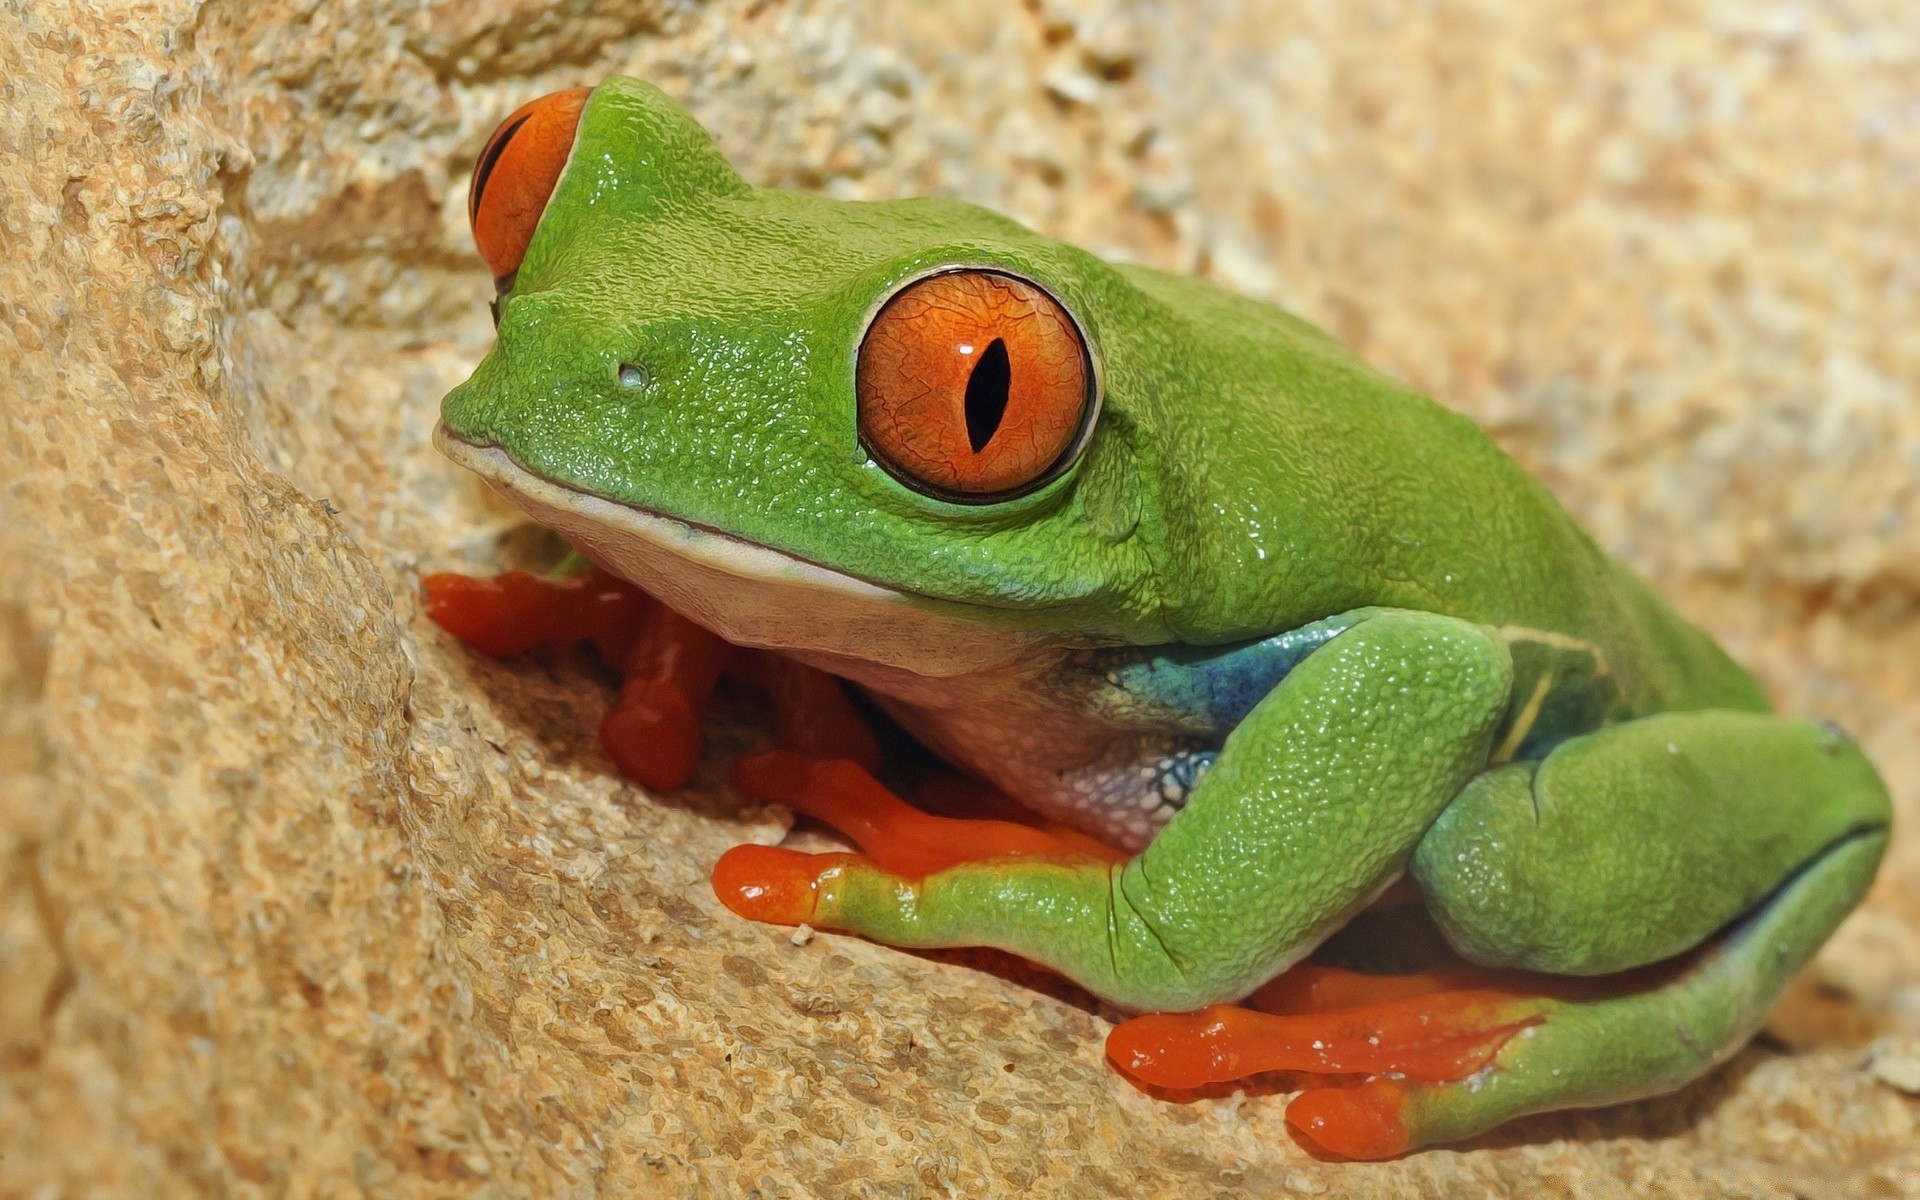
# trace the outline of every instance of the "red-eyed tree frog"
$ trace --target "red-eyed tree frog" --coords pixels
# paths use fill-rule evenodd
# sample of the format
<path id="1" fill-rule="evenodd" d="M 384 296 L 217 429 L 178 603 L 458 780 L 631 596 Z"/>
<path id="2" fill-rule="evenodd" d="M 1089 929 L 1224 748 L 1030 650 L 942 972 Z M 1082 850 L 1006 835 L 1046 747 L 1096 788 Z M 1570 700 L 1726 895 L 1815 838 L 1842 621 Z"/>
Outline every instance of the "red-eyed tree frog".
<path id="1" fill-rule="evenodd" d="M 550 624 L 559 603 L 630 670 L 604 735 L 635 775 L 682 779 L 698 743 L 624 738 L 616 726 L 682 727 L 723 669 L 758 675 L 802 747 L 742 763 L 742 786 L 837 823 L 864 854 L 737 846 L 715 866 L 714 887 L 736 913 L 913 947 L 993 946 L 1044 966 L 1131 1013 L 1107 1043 L 1114 1064 L 1145 1083 L 1181 1089 L 1282 1069 L 1328 1078 L 1291 1102 L 1288 1119 L 1326 1151 L 1364 1158 L 1465 1138 L 1529 1111 L 1605 1104 L 1672 1091 L 1731 1054 L 1871 882 L 1888 839 L 1889 799 L 1870 762 L 1836 729 L 1772 714 L 1752 678 L 1581 531 L 1547 492 L 1468 420 L 1386 378 L 1303 320 L 1200 280 L 1105 261 L 978 207 L 939 198 L 860 203 L 748 186 L 689 115 L 650 84 L 615 78 L 531 103 L 501 126 L 476 163 L 469 201 L 475 236 L 498 285 L 496 345 L 444 402 L 438 446 L 578 547 L 595 571 L 493 600 Z M 1039 818 L 971 821 L 920 814 L 875 781 L 880 759 L 843 683 L 987 792 L 1015 799 Z M 778 652 L 740 668 L 728 646 Z"/>

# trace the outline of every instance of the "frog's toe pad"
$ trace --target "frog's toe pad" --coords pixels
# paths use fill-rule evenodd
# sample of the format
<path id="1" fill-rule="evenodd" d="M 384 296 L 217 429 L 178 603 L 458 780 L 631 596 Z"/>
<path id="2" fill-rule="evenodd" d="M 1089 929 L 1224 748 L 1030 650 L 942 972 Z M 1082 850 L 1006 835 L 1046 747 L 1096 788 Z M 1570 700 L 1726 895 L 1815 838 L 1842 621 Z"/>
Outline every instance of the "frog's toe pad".
<path id="1" fill-rule="evenodd" d="M 1299 1133 L 1317 1147 L 1340 1157 L 1358 1160 L 1378 1160 L 1393 1157 L 1411 1149 L 1411 1139 L 1403 1117 L 1405 1089 L 1394 1081 L 1376 1080 L 1354 1087 L 1335 1087 L 1310 1090 L 1293 1099 L 1286 1111 L 1286 1119 Z"/>
<path id="2" fill-rule="evenodd" d="M 830 898 L 823 904 L 823 891 L 831 888 L 832 882 L 848 872 L 878 871 L 872 861 L 851 853 L 810 854 L 779 847 L 740 845 L 727 850 L 715 864 L 710 880 L 717 896 L 730 910 L 747 919 L 786 925 L 806 923 L 828 928 L 838 928 L 834 921 L 836 906 Z"/>

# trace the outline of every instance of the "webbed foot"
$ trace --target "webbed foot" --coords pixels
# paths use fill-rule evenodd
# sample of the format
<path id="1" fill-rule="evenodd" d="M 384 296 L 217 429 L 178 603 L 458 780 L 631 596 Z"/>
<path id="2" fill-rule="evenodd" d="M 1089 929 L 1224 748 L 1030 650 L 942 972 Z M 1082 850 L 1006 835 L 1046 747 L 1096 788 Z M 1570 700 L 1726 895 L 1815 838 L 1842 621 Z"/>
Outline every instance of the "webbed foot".
<path id="1" fill-rule="evenodd" d="M 1346 1158 L 1378 1159 L 1404 1152 L 1412 1146 L 1402 1112 L 1403 1080 L 1429 1084 L 1454 1083 L 1485 1069 L 1512 1037 L 1542 1020 L 1552 1001 L 1499 985 L 1499 973 L 1456 968 L 1402 976 L 1375 976 L 1308 964 L 1293 969 L 1249 999 L 1265 1008 L 1288 1006 L 1282 1013 L 1234 1005 L 1216 1005 L 1188 1014 L 1148 1014 L 1116 1025 L 1107 1041 L 1108 1060 L 1129 1077 L 1155 1087 L 1185 1090 L 1275 1071 L 1299 1072 L 1316 1078 L 1287 1108 L 1287 1119 L 1313 1143 Z"/>

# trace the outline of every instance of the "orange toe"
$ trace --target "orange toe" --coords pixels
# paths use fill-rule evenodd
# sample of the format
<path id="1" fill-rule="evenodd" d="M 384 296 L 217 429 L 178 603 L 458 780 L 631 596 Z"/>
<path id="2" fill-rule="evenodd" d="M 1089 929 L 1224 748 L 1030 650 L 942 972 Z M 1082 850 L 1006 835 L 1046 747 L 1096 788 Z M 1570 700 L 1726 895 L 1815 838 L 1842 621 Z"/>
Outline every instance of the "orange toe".
<path id="1" fill-rule="evenodd" d="M 743 755 L 735 760 L 731 774 L 734 785 L 744 793 L 761 801 L 796 807 L 806 793 L 816 761 L 793 751 L 777 750 Z"/>
<path id="2" fill-rule="evenodd" d="M 504 658 L 539 646 L 601 637 L 634 623 L 653 603 L 633 585 L 596 569 L 585 576 L 550 578 L 515 570 L 484 578 L 444 572 L 428 575 L 421 582 L 425 610 L 430 619 L 484 653 Z"/>
<path id="3" fill-rule="evenodd" d="M 780 746 L 814 760 L 845 759 L 853 761 L 871 773 L 879 771 L 884 760 L 881 746 L 871 727 L 855 707 L 840 679 L 779 654 L 759 652 L 739 657 L 737 675 L 766 695 L 773 711 L 776 734 Z"/>
<path id="4" fill-rule="evenodd" d="M 1290 1124 L 1312 1143 L 1338 1156 L 1357 1160 L 1381 1160 L 1406 1152 L 1410 1139 L 1402 1116 L 1405 1099 L 1405 1087 L 1393 1081 L 1378 1080 L 1350 1088 L 1323 1088 L 1304 1092 L 1290 1103 L 1284 1115 Z"/>
<path id="5" fill-rule="evenodd" d="M 1106 1053 L 1118 1069 L 1146 1083 L 1163 1088 L 1190 1089 L 1272 1071 L 1299 1071 L 1322 1075 L 1391 1073 L 1411 1079 L 1439 1082 L 1462 1079 L 1484 1066 L 1515 1033 L 1540 1019 L 1537 1003 L 1495 991 L 1460 991 L 1388 1001 L 1335 1012 L 1280 1016 L 1231 1005 L 1218 1005 L 1186 1014 L 1150 1014 L 1121 1023 L 1109 1036 Z"/>
<path id="6" fill-rule="evenodd" d="M 1224 1029 L 1211 1009 L 1189 1014 L 1149 1014 L 1121 1022 L 1110 1031 L 1105 1047 L 1108 1060 L 1124 1074 L 1155 1087 L 1187 1090 L 1225 1079 L 1241 1078 L 1256 1071 L 1241 1071 L 1231 1040 L 1223 1036 Z"/>
<path id="7" fill-rule="evenodd" d="M 845 854 L 809 854 L 778 847 L 739 845 L 728 850 L 716 863 L 710 878 L 717 897 L 733 912 L 748 919 L 779 924 L 795 925 L 811 920 L 816 913 L 819 880 L 829 871 L 859 860 L 857 856 Z"/>
<path id="8" fill-rule="evenodd" d="M 601 744 L 623 773 L 654 791 L 671 791 L 684 785 L 699 761 L 702 741 L 698 715 L 691 700 L 674 683 L 658 680 L 636 680 L 624 686 L 617 700 L 602 721 L 598 733 Z"/>
<path id="9" fill-rule="evenodd" d="M 519 654 L 555 637 L 564 627 L 575 588 L 565 584 L 551 583 L 521 570 L 488 577 L 475 577 L 452 573 L 426 575 L 421 584 L 427 615 L 439 625 L 489 656 L 504 657 Z"/>

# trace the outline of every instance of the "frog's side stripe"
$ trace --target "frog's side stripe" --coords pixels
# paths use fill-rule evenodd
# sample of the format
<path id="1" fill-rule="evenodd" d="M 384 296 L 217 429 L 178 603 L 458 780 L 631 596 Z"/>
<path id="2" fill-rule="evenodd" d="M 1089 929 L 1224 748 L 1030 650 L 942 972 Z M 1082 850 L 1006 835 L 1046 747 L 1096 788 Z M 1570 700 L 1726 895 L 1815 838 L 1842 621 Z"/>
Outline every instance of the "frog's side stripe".
<path id="1" fill-rule="evenodd" d="M 1229 647 L 1168 646 L 1100 652 L 1091 665 L 1099 677 L 1093 700 L 1094 709 L 1117 724 L 1177 729 L 1199 736 L 1223 738 L 1309 654 L 1379 610 L 1363 608 L 1332 616 L 1258 641 Z"/>
<path id="2" fill-rule="evenodd" d="M 1520 642 L 1535 643 L 1555 649 L 1571 651 L 1591 656 L 1595 664 L 1593 674 L 1597 677 L 1611 676 L 1611 670 L 1603 650 L 1598 644 L 1589 640 L 1553 631 L 1518 625 L 1502 625 L 1496 631 L 1509 646 Z"/>
<path id="3" fill-rule="evenodd" d="M 1515 685 L 1510 707 L 1489 757 L 1490 765 L 1538 759 L 1569 738 L 1639 715 L 1626 707 L 1618 679 L 1602 647 L 1593 641 L 1551 630 L 1505 624 L 1494 630 L 1513 656 Z"/>
<path id="4" fill-rule="evenodd" d="M 1533 729 L 1545 700 L 1552 687 L 1553 677 L 1543 672 L 1538 677 L 1523 706 L 1489 756 L 1489 765 L 1499 765 L 1510 761 Z"/>

